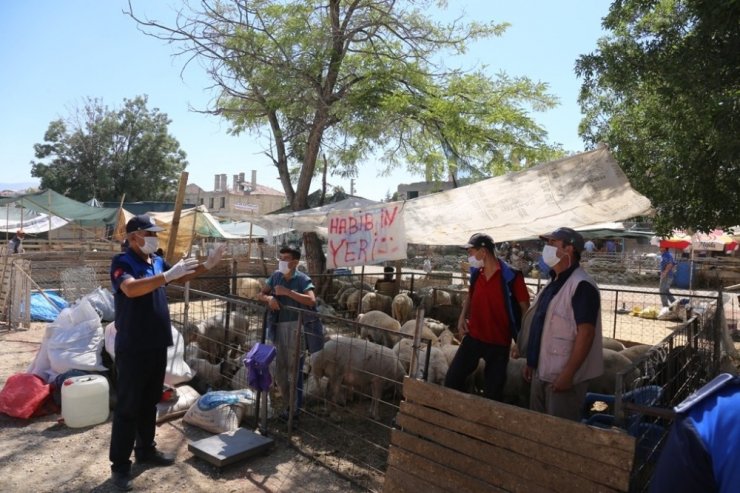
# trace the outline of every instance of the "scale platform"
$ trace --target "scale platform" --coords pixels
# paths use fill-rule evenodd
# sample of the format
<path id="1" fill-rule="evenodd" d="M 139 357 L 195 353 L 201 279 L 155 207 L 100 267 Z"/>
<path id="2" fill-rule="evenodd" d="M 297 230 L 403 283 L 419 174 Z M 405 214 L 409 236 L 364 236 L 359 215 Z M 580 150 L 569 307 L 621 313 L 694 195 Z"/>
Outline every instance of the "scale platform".
<path id="1" fill-rule="evenodd" d="M 257 455 L 263 455 L 275 444 L 273 439 L 243 428 L 240 428 L 232 432 L 223 433 L 188 443 L 188 450 L 196 456 L 218 467 L 222 467 Z"/>

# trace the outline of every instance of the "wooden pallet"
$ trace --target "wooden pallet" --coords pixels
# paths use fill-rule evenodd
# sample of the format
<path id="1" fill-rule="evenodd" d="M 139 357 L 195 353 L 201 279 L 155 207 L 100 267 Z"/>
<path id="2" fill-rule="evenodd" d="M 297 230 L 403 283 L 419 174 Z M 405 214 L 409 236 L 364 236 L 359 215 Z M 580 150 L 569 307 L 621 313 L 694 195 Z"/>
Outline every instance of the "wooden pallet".
<path id="1" fill-rule="evenodd" d="M 397 419 L 398 429 L 393 430 L 384 488 L 385 492 L 469 492 L 492 491 L 522 492 L 627 491 L 636 440 L 620 431 L 595 428 L 467 394 L 406 377 L 404 383 L 404 398 Z"/>

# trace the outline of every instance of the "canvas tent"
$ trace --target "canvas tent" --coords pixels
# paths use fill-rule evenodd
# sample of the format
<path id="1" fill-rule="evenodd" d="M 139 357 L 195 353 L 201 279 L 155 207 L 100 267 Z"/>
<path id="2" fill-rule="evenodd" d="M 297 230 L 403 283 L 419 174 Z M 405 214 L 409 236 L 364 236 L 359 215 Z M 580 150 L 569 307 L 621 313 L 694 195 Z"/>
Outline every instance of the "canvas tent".
<path id="1" fill-rule="evenodd" d="M 218 222 L 207 210 L 203 205 L 181 211 L 178 229 L 178 233 L 173 256 L 176 258 L 189 253 L 194 240 L 198 238 L 231 239 L 243 239 L 243 237 L 231 234 L 223 230 Z M 169 242 L 169 236 L 174 216 L 174 212 L 152 212 L 148 214 L 157 225 L 162 226 L 166 230 L 158 233 L 161 248 L 165 249 Z M 121 242 L 125 236 L 125 226 L 127 222 L 134 215 L 124 210 L 122 215 L 116 225 L 114 237 Z"/>
<path id="2" fill-rule="evenodd" d="M 409 243 L 436 245 L 458 245 L 477 232 L 489 233 L 498 241 L 508 241 L 534 237 L 564 225 L 576 228 L 588 228 L 606 222 L 618 221 L 651 213 L 651 205 L 648 199 L 635 191 L 606 146 L 595 150 L 578 154 L 559 160 L 538 165 L 520 172 L 492 178 L 462 187 L 397 203 L 403 217 L 405 240 Z M 254 220 L 267 229 L 282 227 L 289 227 L 301 231 L 313 231 L 326 236 L 329 217 L 337 211 L 328 207 L 262 217 Z M 360 205 L 349 210 L 350 214 L 372 213 L 377 208 L 388 207 L 388 203 Z"/>
<path id="3" fill-rule="evenodd" d="M 52 190 L 45 190 L 39 192 L 17 196 L 0 198 L 0 206 L 9 207 L 18 206 L 22 209 L 31 211 L 37 215 L 44 214 L 47 222 L 46 227 L 42 228 L 42 222 L 37 223 L 36 227 L 39 232 L 48 231 L 64 225 L 68 222 L 74 222 L 83 227 L 101 227 L 115 223 L 119 209 L 94 207 L 84 203 L 66 197 Z M 58 221 L 49 221 L 49 216 L 60 218 L 66 221 L 63 225 Z M 26 229 L 25 212 L 22 219 L 24 231 Z M 11 226 L 7 220 L 4 228 L 8 231 Z"/>

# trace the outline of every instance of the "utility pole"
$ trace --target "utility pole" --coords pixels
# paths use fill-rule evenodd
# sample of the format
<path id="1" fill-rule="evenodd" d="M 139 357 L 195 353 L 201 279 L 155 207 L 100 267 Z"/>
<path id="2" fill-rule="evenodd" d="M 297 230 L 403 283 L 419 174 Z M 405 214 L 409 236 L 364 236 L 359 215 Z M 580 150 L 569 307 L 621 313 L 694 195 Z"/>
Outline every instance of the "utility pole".
<path id="1" fill-rule="evenodd" d="M 354 196 L 355 193 L 354 184 L 355 181 L 354 178 L 351 178 L 350 183 L 350 195 Z"/>

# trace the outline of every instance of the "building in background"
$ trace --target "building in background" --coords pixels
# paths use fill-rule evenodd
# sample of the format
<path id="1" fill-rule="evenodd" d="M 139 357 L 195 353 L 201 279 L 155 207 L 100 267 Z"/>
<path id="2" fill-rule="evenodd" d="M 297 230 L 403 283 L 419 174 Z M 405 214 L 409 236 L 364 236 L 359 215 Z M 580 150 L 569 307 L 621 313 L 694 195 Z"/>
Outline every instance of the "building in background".
<path id="1" fill-rule="evenodd" d="M 245 180 L 245 172 L 233 175 L 231 186 L 227 183 L 227 174 L 215 174 L 214 179 L 214 187 L 212 191 L 206 191 L 196 184 L 187 185 L 184 201 L 189 203 L 206 206 L 210 213 L 221 219 L 240 220 L 247 220 L 251 217 L 266 214 L 286 206 L 285 193 L 257 183 L 257 170 L 252 170 L 250 182 Z"/>

